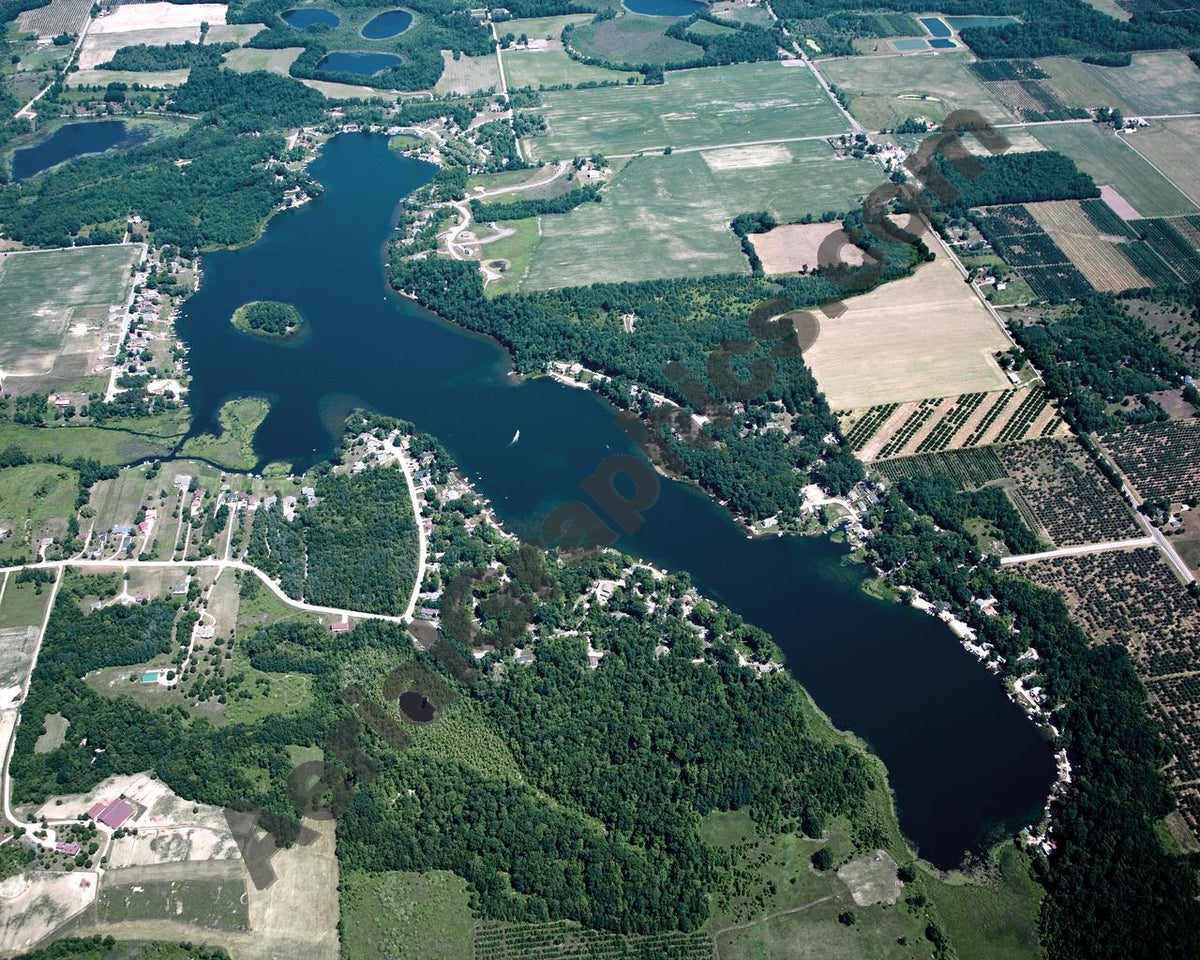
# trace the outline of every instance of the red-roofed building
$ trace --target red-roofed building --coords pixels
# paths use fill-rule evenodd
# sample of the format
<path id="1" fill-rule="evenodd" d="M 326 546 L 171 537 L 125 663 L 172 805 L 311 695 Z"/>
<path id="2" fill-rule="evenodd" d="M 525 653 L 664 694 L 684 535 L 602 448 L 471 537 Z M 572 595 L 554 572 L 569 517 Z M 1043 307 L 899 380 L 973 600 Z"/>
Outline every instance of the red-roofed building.
<path id="1" fill-rule="evenodd" d="M 79 844 L 74 842 L 56 843 L 56 851 L 65 855 L 74 857 L 79 853 L 81 849 Z"/>
<path id="2" fill-rule="evenodd" d="M 101 812 L 106 808 L 107 804 L 103 801 L 99 801 L 91 806 L 87 812 L 87 818 L 94 820 L 98 817 Z"/>
<path id="3" fill-rule="evenodd" d="M 98 803 L 88 810 L 88 817 L 113 829 L 117 829 L 135 813 L 135 808 L 125 800 L 118 799 L 106 804 Z"/>

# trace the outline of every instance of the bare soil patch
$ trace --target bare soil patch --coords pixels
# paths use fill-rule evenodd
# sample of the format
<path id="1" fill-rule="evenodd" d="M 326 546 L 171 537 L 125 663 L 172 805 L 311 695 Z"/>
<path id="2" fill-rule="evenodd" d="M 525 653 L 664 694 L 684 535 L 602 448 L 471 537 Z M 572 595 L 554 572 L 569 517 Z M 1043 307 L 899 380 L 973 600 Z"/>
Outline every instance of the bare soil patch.
<path id="1" fill-rule="evenodd" d="M 813 223 L 809 224 L 792 224 L 779 226 L 765 233 L 752 235 L 751 239 L 755 250 L 763 264 L 763 271 L 769 275 L 780 275 L 800 272 L 804 268 L 814 269 L 818 266 L 820 245 L 832 234 L 839 234 L 841 239 L 847 239 L 838 223 Z M 842 261 L 854 267 L 863 264 L 863 254 L 860 249 L 846 242 L 838 253 Z"/>

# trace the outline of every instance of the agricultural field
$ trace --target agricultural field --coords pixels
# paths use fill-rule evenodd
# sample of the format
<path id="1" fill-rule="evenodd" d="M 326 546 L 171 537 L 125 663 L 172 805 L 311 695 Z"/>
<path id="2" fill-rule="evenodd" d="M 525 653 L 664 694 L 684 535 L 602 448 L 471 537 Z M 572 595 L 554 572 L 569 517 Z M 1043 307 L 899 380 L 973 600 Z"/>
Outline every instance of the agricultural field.
<path id="1" fill-rule="evenodd" d="M 1200 500 L 1200 422 L 1192 419 L 1181 421 L 1176 420 L 1124 427 L 1102 435 L 1102 442 L 1137 492 L 1141 499 L 1174 503 L 1194 503 Z"/>
<path id="2" fill-rule="evenodd" d="M 691 61 L 703 55 L 703 48 L 695 44 L 665 36 L 664 31 L 674 20 L 663 17 L 627 13 L 607 21 L 580 25 L 571 32 L 567 42 L 582 54 L 616 63 L 639 64 L 667 64 Z"/>
<path id="3" fill-rule="evenodd" d="M 769 11 L 760 5 L 750 6 L 738 0 L 716 0 L 711 6 L 711 12 L 724 20 L 756 26 L 770 27 L 774 21 Z"/>
<path id="4" fill-rule="evenodd" d="M 549 134 L 527 142 L 532 154 L 540 159 L 600 153 L 612 157 L 653 149 L 695 147 L 836 134 L 845 131 L 845 121 L 808 70 L 777 63 L 757 63 L 670 72 L 662 85 L 547 92 L 542 95 L 542 104 L 530 110 L 546 117 Z"/>
<path id="5" fill-rule="evenodd" d="M 1049 76 L 1048 83 L 1069 105 L 1087 108 L 1106 106 L 1120 108 L 1126 116 L 1149 116 L 1195 112 L 1200 99 L 1200 72 L 1182 50 L 1134 54 L 1130 67 L 1109 68 L 1088 64 L 1076 59 L 1055 57 L 1036 61 Z"/>
<path id="6" fill-rule="evenodd" d="M 496 27 L 501 36 L 511 33 L 519 37 L 523 34 L 532 39 L 560 40 L 564 28 L 569 24 L 579 25 L 587 23 L 594 18 L 592 13 L 577 13 L 564 15 L 533 18 L 520 18 L 496 23 Z"/>
<path id="7" fill-rule="evenodd" d="M 225 55 L 223 63 L 227 68 L 240 73 L 248 73 L 258 71 L 265 71 L 285 76 L 288 75 L 291 65 L 304 50 L 299 47 L 272 49 L 268 50 L 243 47 L 231 51 Z"/>
<path id="8" fill-rule="evenodd" d="M 889 403 L 1003 389 L 1010 383 L 991 355 L 1011 345 L 946 256 L 919 266 L 914 274 L 847 301 L 848 311 L 835 319 L 823 319 L 820 337 L 804 356 L 833 409 L 853 410 Z"/>
<path id="9" fill-rule="evenodd" d="M 1197 213 L 1198 207 L 1178 188 L 1157 171 L 1122 137 L 1105 128 L 1089 123 L 1073 124 L 1042 124 L 1035 132 L 1048 149 L 1058 151 L 1072 158 L 1079 168 L 1093 177 L 1096 183 L 1113 186 L 1142 217 L 1172 216 Z"/>
<path id="10" fill-rule="evenodd" d="M 189 70 L 147 71 L 83 70 L 69 74 L 67 82 L 73 87 L 105 86 L 110 83 L 123 83 L 131 85 L 137 83 L 145 87 L 154 89 L 180 87 L 187 81 Z"/>
<path id="11" fill-rule="evenodd" d="M 1183 814 L 1193 832 L 1200 832 L 1200 795 L 1195 782 L 1200 779 L 1200 686 L 1195 673 L 1196 658 L 1200 653 L 1200 609 L 1155 547 L 1055 558 L 1022 565 L 1020 573 L 1064 596 L 1074 618 L 1096 643 L 1115 642 L 1125 646 L 1150 695 L 1150 708 L 1176 758 L 1165 771 L 1179 793 Z"/>
<path id="12" fill-rule="evenodd" d="M 506 79 L 510 89 L 533 88 L 590 82 L 625 82 L 630 79 L 641 79 L 639 74 L 627 72 L 620 72 L 581 63 L 572 59 L 557 44 L 545 49 L 502 51 Z"/>
<path id="13" fill-rule="evenodd" d="M 976 109 L 985 119 L 995 122 L 1011 122 L 1017 118 L 1002 106 L 968 68 L 970 56 L 946 53 L 935 57 L 856 57 L 822 61 L 820 67 L 827 80 L 838 87 L 846 98 L 851 112 L 866 128 L 878 130 L 897 126 L 910 116 L 924 116 L 938 123 L 956 109 Z"/>
<path id="14" fill-rule="evenodd" d="M 52 0 L 47 6 L 21 12 L 17 18 L 17 25 L 21 32 L 34 32 L 40 37 L 53 37 L 64 33 L 79 34 L 89 14 L 93 0 Z"/>
<path id="15" fill-rule="evenodd" d="M 130 285 L 130 267 L 138 261 L 142 251 L 139 245 L 110 245 L 41 252 L 0 254 L 0 365 L 6 382 L 11 377 L 50 376 L 57 380 L 77 379 L 90 374 L 110 307 L 123 305 Z"/>
<path id="16" fill-rule="evenodd" d="M 501 233 L 496 241 L 483 247 L 482 262 L 485 268 L 486 291 L 491 295 L 516 292 L 528 275 L 533 256 L 541 237 L 540 220 L 532 218 L 496 224 Z"/>
<path id="17" fill-rule="evenodd" d="M 1049 75 L 1030 60 L 978 61 L 970 66 L 972 73 L 983 82 L 991 95 L 1013 114 L 1030 121 L 1055 120 L 1088 117 L 1087 111 L 1077 105 L 1073 106 L 1062 101 L 1045 82 Z"/>
<path id="18" fill-rule="evenodd" d="M 342 920 L 344 931 L 342 954 L 343 960 L 467 960 L 471 956 L 474 922 L 469 908 L 466 882 L 452 873 L 437 870 L 422 874 L 395 872 L 374 874 L 352 871 L 342 877 Z"/>
<path id="19" fill-rule="evenodd" d="M 1140 273 L 1118 246 L 1110 242 L 1081 207 L 1078 201 L 1055 201 L 1025 205 L 1027 209 L 1049 237 L 1097 290 L 1112 292 L 1154 285 L 1151 281 Z"/>
<path id="20" fill-rule="evenodd" d="M 442 51 L 444 69 L 434 88 L 435 92 L 441 94 L 470 94 L 480 92 L 491 92 L 500 89 L 500 80 L 499 67 L 495 55 L 471 57 L 461 53 L 456 60 L 451 51 Z M 507 81 L 510 87 L 515 86 L 510 75 Z"/>
<path id="21" fill-rule="evenodd" d="M 738 214 L 766 205 L 781 221 L 853 206 L 878 182 L 879 168 L 869 161 L 835 160 L 828 145 L 817 141 L 706 151 L 693 151 L 633 159 L 604 189 L 602 202 L 583 204 L 567 214 L 545 216 L 540 219 L 541 237 L 534 251 L 524 288 L 539 289 L 604 281 L 637 280 L 748 271 L 748 263 L 727 224 Z M 487 256 L 497 253 L 489 246 Z"/>
<path id="22" fill-rule="evenodd" d="M 841 234 L 840 240 L 846 237 L 839 222 L 832 223 L 786 224 L 774 228 L 766 233 L 750 235 L 750 239 L 767 275 L 795 274 L 805 267 L 816 267 L 820 260 L 819 254 L 822 243 L 832 234 Z M 862 251 L 857 247 L 848 244 L 839 251 L 839 257 L 842 262 L 851 266 L 861 265 L 863 261 Z"/>
<path id="23" fill-rule="evenodd" d="M 1200 204 L 1200 166 L 1195 162 L 1200 148 L 1200 118 L 1182 118 L 1171 120 L 1155 120 L 1149 128 L 1139 130 L 1135 136 L 1127 139 L 1127 143 L 1152 164 L 1194 203 Z"/>
<path id="24" fill-rule="evenodd" d="M 1004 443 L 1058 435 L 1066 431 L 1062 418 L 1041 385 L 988 392 L 972 392 L 953 397 L 939 397 L 903 403 L 888 403 L 846 413 L 841 422 L 848 441 L 860 460 L 869 463 L 956 450 L 969 451 L 994 443 Z"/>
<path id="25" fill-rule="evenodd" d="M 95 922 L 117 924 L 126 921 L 165 920 L 205 929 L 244 930 L 248 924 L 241 864 L 235 861 L 210 861 L 135 867 L 107 871 L 92 909 Z"/>
<path id="26" fill-rule="evenodd" d="M 1060 547 L 1120 540 L 1141 536 L 1141 531 L 1123 498 L 1092 465 L 1082 445 L 1073 438 L 1039 439 L 1032 442 L 997 448 L 997 454 L 1009 476 L 1014 480 L 1051 542 Z"/>

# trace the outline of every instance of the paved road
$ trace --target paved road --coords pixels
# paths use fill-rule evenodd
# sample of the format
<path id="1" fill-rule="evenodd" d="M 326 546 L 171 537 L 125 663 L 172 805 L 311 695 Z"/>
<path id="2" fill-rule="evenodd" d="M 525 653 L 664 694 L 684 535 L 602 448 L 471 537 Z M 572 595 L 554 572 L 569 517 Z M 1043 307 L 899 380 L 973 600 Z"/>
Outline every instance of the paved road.
<path id="1" fill-rule="evenodd" d="M 1042 560 L 1065 556 L 1073 556 L 1127 549 L 1138 547 L 1152 547 L 1157 544 L 1153 536 L 1067 547 L 1038 553 L 1004 557 L 999 560 L 1002 566 Z"/>

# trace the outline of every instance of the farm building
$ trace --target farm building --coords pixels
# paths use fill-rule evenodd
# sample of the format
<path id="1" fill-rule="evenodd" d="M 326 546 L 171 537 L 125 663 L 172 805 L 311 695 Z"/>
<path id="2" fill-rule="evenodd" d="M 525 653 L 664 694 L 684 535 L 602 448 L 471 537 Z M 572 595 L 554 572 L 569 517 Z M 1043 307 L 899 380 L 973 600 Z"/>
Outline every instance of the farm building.
<path id="1" fill-rule="evenodd" d="M 125 800 L 117 799 L 106 804 L 104 801 L 98 801 L 87 812 L 88 818 L 116 830 L 135 813 L 135 808 Z"/>

